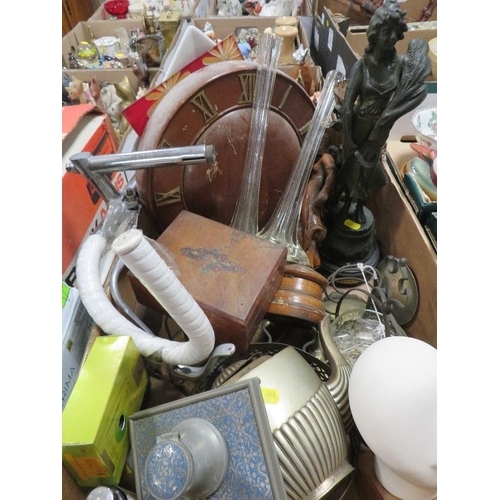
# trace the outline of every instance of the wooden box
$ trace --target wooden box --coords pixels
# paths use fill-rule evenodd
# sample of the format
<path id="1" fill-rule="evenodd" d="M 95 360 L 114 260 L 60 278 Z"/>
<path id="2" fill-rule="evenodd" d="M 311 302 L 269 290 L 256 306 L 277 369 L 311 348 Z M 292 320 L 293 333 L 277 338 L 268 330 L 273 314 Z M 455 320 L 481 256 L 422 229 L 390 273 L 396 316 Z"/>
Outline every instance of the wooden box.
<path id="1" fill-rule="evenodd" d="M 278 289 L 284 273 L 287 251 L 285 247 L 267 241 L 188 211 L 182 211 L 157 240 L 174 260 L 178 271 L 178 278 L 204 311 L 213 326 L 216 338 L 216 344 L 233 343 L 238 351 L 245 352 L 256 329 L 266 313 Z M 144 305 L 163 312 L 162 308 L 137 280 L 130 276 L 138 301 Z"/>

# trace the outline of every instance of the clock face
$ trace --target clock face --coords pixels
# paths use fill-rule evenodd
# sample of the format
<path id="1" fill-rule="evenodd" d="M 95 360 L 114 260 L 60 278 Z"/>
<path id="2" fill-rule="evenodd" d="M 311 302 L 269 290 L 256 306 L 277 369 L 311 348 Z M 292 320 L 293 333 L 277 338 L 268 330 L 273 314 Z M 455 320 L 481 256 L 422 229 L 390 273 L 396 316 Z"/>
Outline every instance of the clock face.
<path id="1" fill-rule="evenodd" d="M 243 176 L 247 147 L 252 148 L 260 138 L 249 139 L 254 91 L 257 73 L 257 64 L 247 61 L 227 61 L 207 66 L 190 75 L 172 89 L 160 102 L 150 118 L 137 148 L 142 151 L 163 148 L 205 144 L 214 146 L 217 160 L 215 164 L 179 165 L 136 171 L 137 188 L 145 209 L 162 231 L 171 223 L 183 209 L 225 224 L 229 225 L 244 181 Z M 268 124 L 263 155 L 259 205 L 259 229 L 267 222 L 280 198 L 300 151 L 301 145 L 314 113 L 314 106 L 309 96 L 301 86 L 285 74 L 278 70 L 268 115 Z"/>

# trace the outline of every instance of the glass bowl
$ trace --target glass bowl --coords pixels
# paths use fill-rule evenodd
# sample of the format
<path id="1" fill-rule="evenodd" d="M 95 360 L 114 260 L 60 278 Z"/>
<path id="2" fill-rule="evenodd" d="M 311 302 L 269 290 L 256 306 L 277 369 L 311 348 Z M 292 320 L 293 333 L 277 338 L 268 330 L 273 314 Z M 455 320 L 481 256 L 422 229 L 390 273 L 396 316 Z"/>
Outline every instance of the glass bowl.
<path id="1" fill-rule="evenodd" d="M 104 3 L 104 8 L 107 13 L 111 16 L 120 19 L 124 19 L 127 17 L 129 5 L 129 0 L 106 0 Z"/>

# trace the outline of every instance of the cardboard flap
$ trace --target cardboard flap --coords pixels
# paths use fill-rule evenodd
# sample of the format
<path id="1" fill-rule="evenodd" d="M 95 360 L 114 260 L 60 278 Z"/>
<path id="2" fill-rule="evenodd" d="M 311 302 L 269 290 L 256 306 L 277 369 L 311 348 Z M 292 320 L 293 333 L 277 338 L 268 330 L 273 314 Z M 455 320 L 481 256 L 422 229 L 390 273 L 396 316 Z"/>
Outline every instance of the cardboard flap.
<path id="1" fill-rule="evenodd" d="M 62 139 L 64 140 L 69 133 L 75 129 L 80 121 L 88 114 L 93 112 L 104 116 L 104 112 L 94 105 L 89 103 L 90 104 L 80 104 L 68 106 L 62 106 Z"/>

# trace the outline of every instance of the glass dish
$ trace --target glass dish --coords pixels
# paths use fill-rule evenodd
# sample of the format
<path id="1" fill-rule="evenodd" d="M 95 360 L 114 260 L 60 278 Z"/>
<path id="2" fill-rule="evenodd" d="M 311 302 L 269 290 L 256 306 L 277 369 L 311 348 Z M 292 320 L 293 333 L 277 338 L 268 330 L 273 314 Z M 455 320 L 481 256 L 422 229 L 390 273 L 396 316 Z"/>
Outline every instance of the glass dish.
<path id="1" fill-rule="evenodd" d="M 129 5 L 129 0 L 106 0 L 104 3 L 104 8 L 107 13 L 111 16 L 120 19 L 125 19 L 127 16 Z"/>
<path id="2" fill-rule="evenodd" d="M 346 360 L 352 368 L 363 351 L 370 345 L 386 336 L 385 331 L 385 327 L 383 315 L 379 312 L 369 309 L 354 309 L 345 312 L 336 317 L 329 326 L 329 330 L 333 340 L 340 351 Z"/>

